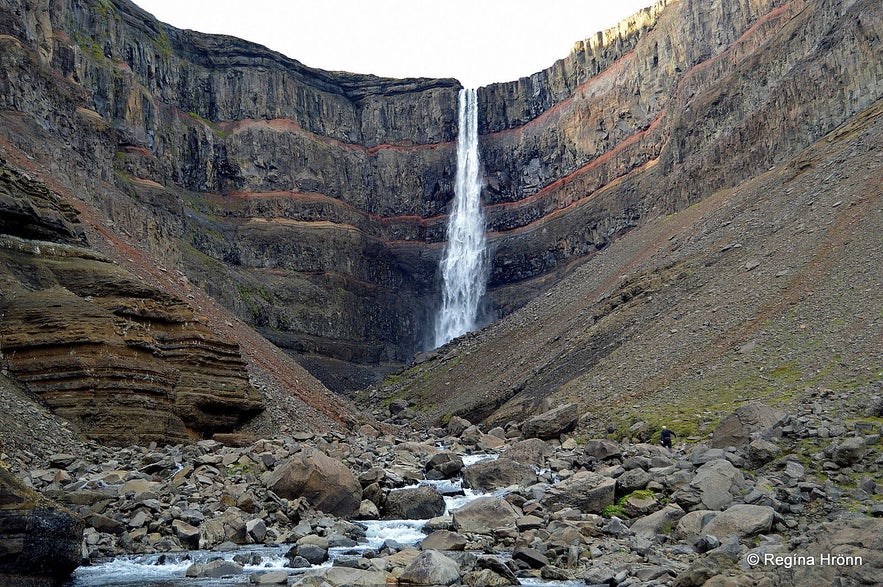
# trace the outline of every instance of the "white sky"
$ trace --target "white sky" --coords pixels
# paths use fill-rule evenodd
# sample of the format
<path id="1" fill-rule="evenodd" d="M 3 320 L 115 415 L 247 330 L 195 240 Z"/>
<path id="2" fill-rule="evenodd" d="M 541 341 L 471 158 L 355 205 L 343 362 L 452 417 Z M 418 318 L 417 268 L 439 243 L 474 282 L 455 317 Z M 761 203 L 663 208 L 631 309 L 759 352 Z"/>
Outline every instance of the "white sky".
<path id="1" fill-rule="evenodd" d="M 388 77 L 455 77 L 466 87 L 476 87 L 499 81 L 511 81 L 544 69 L 569 54 L 574 43 L 609 27 L 643 7 L 653 4 L 651 0 L 379 0 L 133 0 L 160 20 L 179 28 L 231 35 L 259 43 L 312 67 L 372 74 Z"/>

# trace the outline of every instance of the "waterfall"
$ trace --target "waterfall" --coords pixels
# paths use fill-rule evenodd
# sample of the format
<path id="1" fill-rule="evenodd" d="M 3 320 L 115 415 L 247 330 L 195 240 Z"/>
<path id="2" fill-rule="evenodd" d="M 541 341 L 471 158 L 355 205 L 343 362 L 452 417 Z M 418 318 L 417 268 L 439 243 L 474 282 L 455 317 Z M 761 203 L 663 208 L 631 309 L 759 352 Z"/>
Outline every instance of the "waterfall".
<path id="1" fill-rule="evenodd" d="M 457 163 L 454 201 L 447 229 L 447 244 L 440 266 L 443 278 L 443 293 L 442 304 L 435 324 L 435 347 L 440 346 L 454 338 L 475 329 L 480 301 L 485 292 L 487 276 L 485 222 L 480 201 L 481 183 L 479 170 L 477 93 L 475 89 L 464 89 L 459 91 L 459 129 L 457 145 Z"/>

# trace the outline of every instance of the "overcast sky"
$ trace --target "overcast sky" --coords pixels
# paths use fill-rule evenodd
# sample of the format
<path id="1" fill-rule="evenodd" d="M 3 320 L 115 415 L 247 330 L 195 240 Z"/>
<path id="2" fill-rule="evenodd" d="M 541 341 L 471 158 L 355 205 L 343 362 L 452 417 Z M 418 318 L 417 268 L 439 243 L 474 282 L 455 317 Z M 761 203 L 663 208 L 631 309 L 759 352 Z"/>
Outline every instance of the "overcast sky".
<path id="1" fill-rule="evenodd" d="M 163 21 L 176 27 L 232 35 L 259 43 L 313 67 L 393 77 L 455 77 L 468 87 L 476 87 L 498 81 L 511 81 L 541 70 L 569 54 L 574 43 L 611 26 L 641 8 L 653 4 L 651 0 L 396 0 L 134 0 L 137 4 Z"/>

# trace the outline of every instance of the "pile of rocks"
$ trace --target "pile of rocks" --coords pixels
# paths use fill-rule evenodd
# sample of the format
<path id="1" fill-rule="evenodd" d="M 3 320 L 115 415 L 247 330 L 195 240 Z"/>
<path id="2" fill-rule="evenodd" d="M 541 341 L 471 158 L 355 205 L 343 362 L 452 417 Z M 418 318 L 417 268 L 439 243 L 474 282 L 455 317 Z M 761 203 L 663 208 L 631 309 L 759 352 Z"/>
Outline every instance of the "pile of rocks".
<path id="1" fill-rule="evenodd" d="M 859 584 L 883 571 L 879 536 L 883 536 L 880 425 L 876 420 L 838 421 L 822 403 L 808 405 L 795 415 L 779 414 L 761 405 L 745 405 L 721 426 L 709 443 L 671 451 L 659 445 L 560 434 L 558 438 L 523 438 L 516 429 L 484 430 L 456 417 L 446 427 L 422 431 L 364 426 L 358 434 L 302 435 L 269 439 L 224 438 L 179 445 L 113 449 L 97 447 L 92 460 L 65 454 L 51 455 L 45 467 L 19 472 L 25 483 L 66 505 L 85 519 L 84 556 L 88 561 L 128 553 L 149 553 L 196 549 L 226 550 L 249 544 L 288 544 L 291 573 L 268 573 L 257 581 L 291 581 L 296 572 L 298 585 L 382 584 L 395 580 L 417 584 L 508 585 L 527 575 L 551 580 L 584 579 L 587 584 L 626 585 L 715 585 L 713 577 L 737 577 L 735 584 L 763 579 L 782 585 L 837 573 Z M 359 519 L 426 518 L 426 538 L 414 546 L 387 541 L 382 548 L 340 556 L 331 567 L 309 568 L 327 561 L 331 547 L 353 547 L 366 536 Z M 838 555 L 851 556 L 862 565 L 804 567 L 748 564 L 754 557 L 815 556 L 836 544 Z M 418 480 L 463 478 L 463 485 L 489 493 L 448 514 L 437 485 L 413 486 Z M 228 561 L 193 566 L 191 574 L 205 576 L 237 569 Z M 497 457 L 464 466 L 464 456 L 489 452 Z"/>

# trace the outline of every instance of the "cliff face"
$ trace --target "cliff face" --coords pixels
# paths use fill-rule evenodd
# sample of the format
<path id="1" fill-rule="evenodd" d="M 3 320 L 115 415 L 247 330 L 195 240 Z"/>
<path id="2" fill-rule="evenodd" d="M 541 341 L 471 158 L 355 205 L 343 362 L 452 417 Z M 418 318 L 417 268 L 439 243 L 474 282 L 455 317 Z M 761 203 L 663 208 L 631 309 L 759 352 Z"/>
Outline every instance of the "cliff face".
<path id="1" fill-rule="evenodd" d="M 86 436 L 108 442 L 182 442 L 192 436 L 232 430 L 264 408 L 262 398 L 251 385 L 238 345 L 215 334 L 185 302 L 144 283 L 90 247 L 75 210 L 40 183 L 0 162 L 0 216 L 6 220 L 0 245 L 0 365 L 61 416 L 67 418 Z"/>
<path id="2" fill-rule="evenodd" d="M 336 388 L 360 387 L 373 377 L 334 361 L 373 366 L 405 362 L 423 345 L 439 293 L 437 269 L 453 187 L 458 82 L 451 80 L 392 80 L 314 70 L 246 41 L 175 30 L 122 0 L 10 1 L 0 8 L 1 107 L 6 140 L 73 184 L 122 231 L 143 244 L 153 256 L 175 267 L 275 342 L 301 355 L 316 369 Z M 777 164 L 878 99 L 881 93 L 880 7 L 868 0 L 849 3 L 824 0 L 720 2 L 657 3 L 615 28 L 578 43 L 571 55 L 532 77 L 480 89 L 483 167 L 493 261 L 489 298 L 495 313 L 513 311 L 615 237 L 651 218 L 676 211 Z"/>

